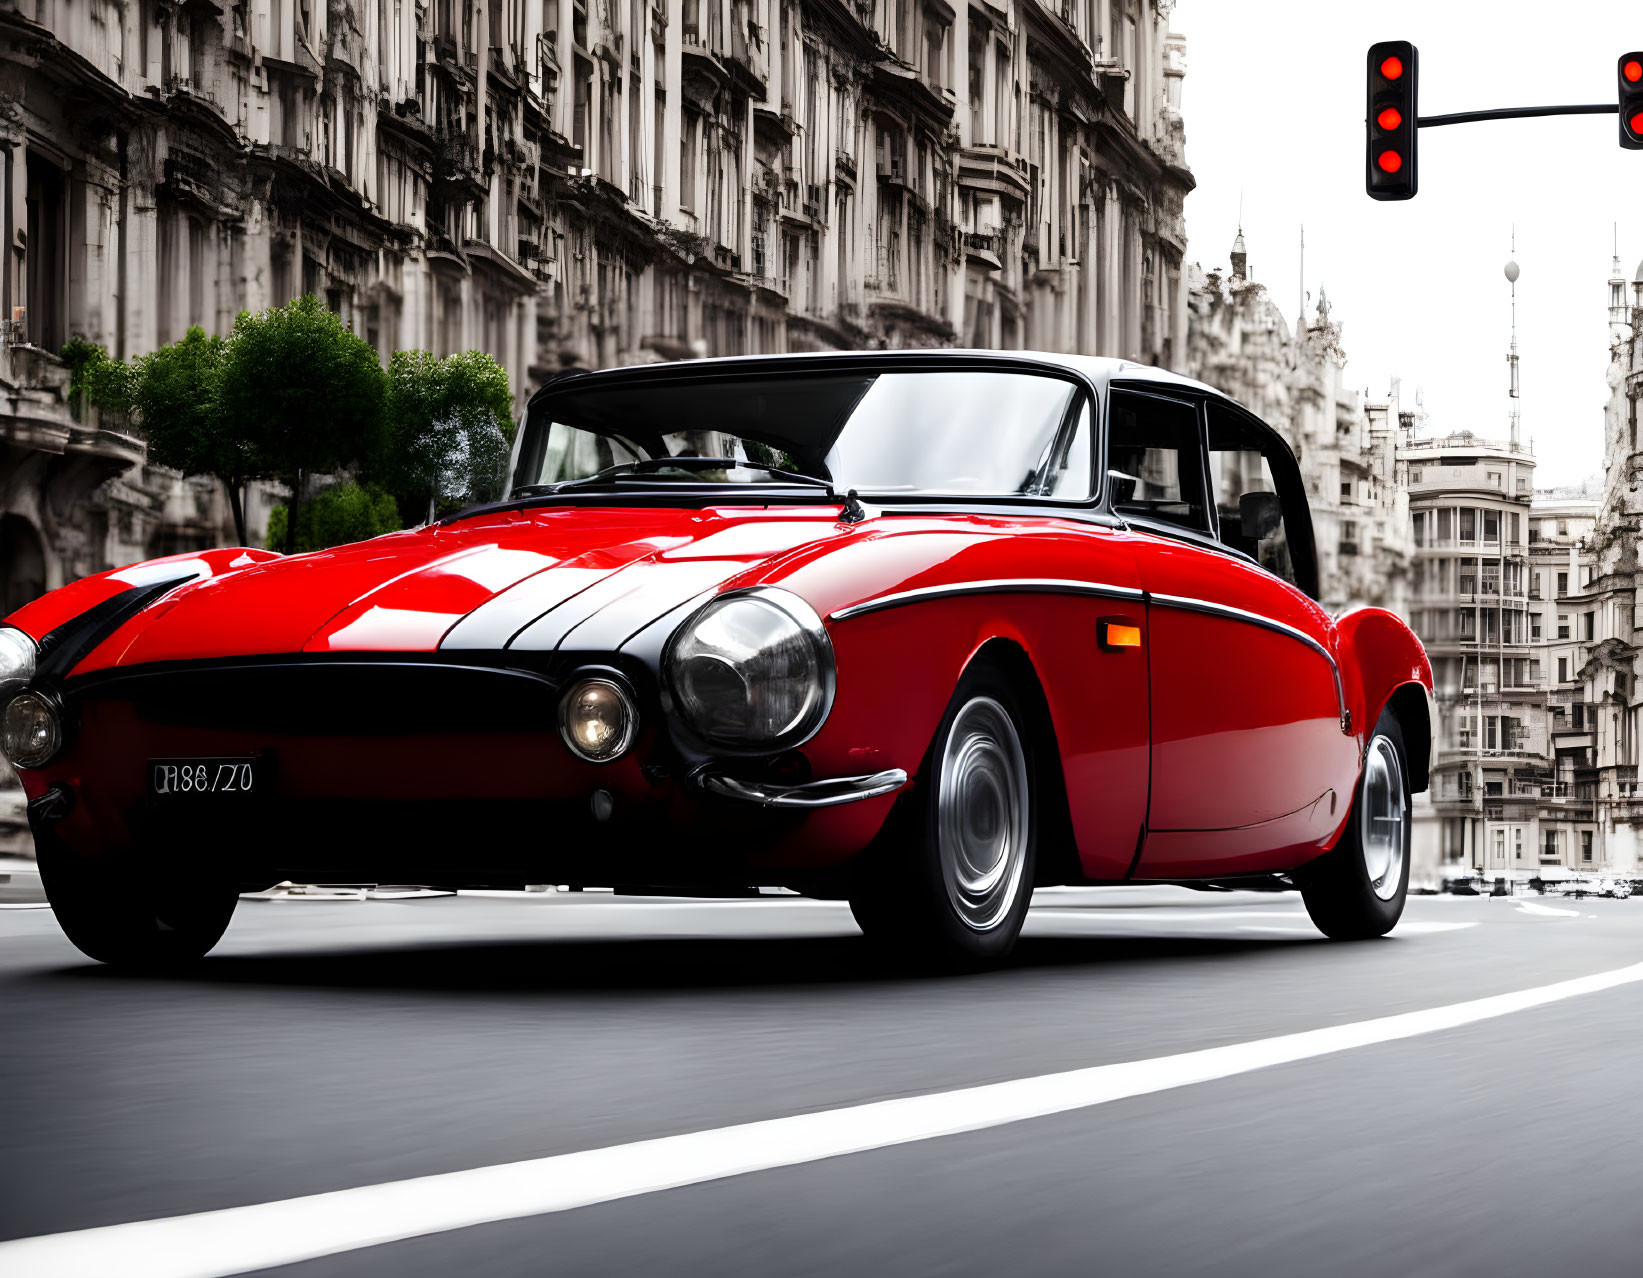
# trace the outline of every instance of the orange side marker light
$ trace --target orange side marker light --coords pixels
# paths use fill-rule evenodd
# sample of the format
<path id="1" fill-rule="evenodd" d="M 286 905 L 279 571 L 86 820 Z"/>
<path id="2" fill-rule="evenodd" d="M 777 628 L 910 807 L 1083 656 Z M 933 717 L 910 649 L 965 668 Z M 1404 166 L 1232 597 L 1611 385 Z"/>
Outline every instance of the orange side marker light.
<path id="1" fill-rule="evenodd" d="M 1101 620 L 1099 643 L 1102 648 L 1110 650 L 1133 649 L 1141 647 L 1141 632 L 1140 627 L 1123 620 Z"/>

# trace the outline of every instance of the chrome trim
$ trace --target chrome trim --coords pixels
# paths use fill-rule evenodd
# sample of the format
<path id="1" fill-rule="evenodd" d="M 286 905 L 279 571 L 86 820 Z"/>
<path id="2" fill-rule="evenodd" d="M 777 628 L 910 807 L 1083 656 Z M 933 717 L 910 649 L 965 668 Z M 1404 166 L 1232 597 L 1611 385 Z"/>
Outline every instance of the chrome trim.
<path id="1" fill-rule="evenodd" d="M 806 809 L 834 806 L 887 795 L 907 784 L 907 773 L 900 769 L 888 769 L 874 774 L 836 778 L 795 785 L 782 785 L 748 781 L 718 773 L 705 772 L 697 775 L 697 784 L 712 793 L 768 807 Z"/>
<path id="2" fill-rule="evenodd" d="M 1024 593 L 1069 594 L 1142 603 L 1147 597 L 1144 591 L 1134 588 L 1064 579 L 1019 578 L 1015 579 L 995 579 L 920 588 L 882 596 L 832 611 L 829 620 L 841 621 L 876 611 L 928 600 L 984 594 Z"/>
<path id="3" fill-rule="evenodd" d="M 1012 578 L 985 580 L 919 588 L 882 596 L 832 611 L 828 619 L 837 622 L 884 609 L 935 599 L 1002 593 L 1043 593 L 1075 595 L 1157 605 L 1243 622 L 1295 639 L 1321 655 L 1329 663 L 1337 697 L 1340 727 L 1344 734 L 1352 731 L 1352 718 L 1345 696 L 1344 686 L 1336 659 L 1323 644 L 1302 630 L 1281 621 L 1235 607 L 1189 597 L 1155 594 L 1135 588 L 1065 579 Z"/>
<path id="4" fill-rule="evenodd" d="M 975 696 L 960 708 L 949 728 L 935 780 L 937 807 L 937 858 L 949 903 L 960 922 L 977 933 L 988 933 L 1007 918 L 1019 900 L 1031 831 L 1031 790 L 1025 753 L 1010 713 L 992 697 Z"/>
<path id="5" fill-rule="evenodd" d="M 663 646 L 661 671 L 671 717 L 690 735 L 712 743 L 715 750 L 750 755 L 763 755 L 804 745 L 821 730 L 832 710 L 837 690 L 836 658 L 831 638 L 821 617 L 803 597 L 780 587 L 762 585 L 721 592 L 697 609 L 676 627 Z M 682 711 L 673 683 L 674 652 L 681 638 L 706 615 L 741 598 L 757 599 L 787 615 L 808 635 L 816 658 L 821 694 L 817 709 L 809 721 L 794 729 L 787 737 L 767 742 L 729 742 L 703 737 Z"/>
<path id="6" fill-rule="evenodd" d="M 37 645 L 31 635 L 16 627 L 0 624 L 0 695 L 26 687 L 36 675 L 38 655 Z"/>
<path id="7" fill-rule="evenodd" d="M 1148 594 L 1149 603 L 1250 624 L 1295 639 L 1324 657 L 1329 664 L 1337 696 L 1341 731 L 1351 733 L 1352 721 L 1344 693 L 1344 687 L 1336 659 L 1322 643 L 1300 629 L 1266 616 L 1230 606 L 1190 597 Z"/>
<path id="8" fill-rule="evenodd" d="M 1385 902 L 1394 899 L 1403 885 L 1403 870 L 1408 840 L 1409 801 L 1406 794 L 1403 762 L 1388 736 L 1376 735 L 1371 738 L 1364 765 L 1360 809 L 1360 848 L 1369 885 L 1376 896 Z"/>

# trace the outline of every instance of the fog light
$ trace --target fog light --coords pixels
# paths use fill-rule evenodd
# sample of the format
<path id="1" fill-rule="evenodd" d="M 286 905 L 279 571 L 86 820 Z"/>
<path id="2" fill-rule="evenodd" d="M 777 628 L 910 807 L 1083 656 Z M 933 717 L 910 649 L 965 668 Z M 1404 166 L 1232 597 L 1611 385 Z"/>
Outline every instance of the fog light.
<path id="1" fill-rule="evenodd" d="M 613 761 L 628 750 L 636 732 L 638 715 L 631 696 L 621 684 L 609 677 L 597 676 L 578 679 L 567 689 L 560 702 L 559 714 L 561 735 L 570 750 L 584 760 L 597 763 Z"/>
<path id="2" fill-rule="evenodd" d="M 29 768 L 43 767 L 57 754 L 62 742 L 62 729 L 60 715 L 53 701 L 37 692 L 23 692 L 9 701 L 0 717 L 0 749 L 14 766 Z"/>

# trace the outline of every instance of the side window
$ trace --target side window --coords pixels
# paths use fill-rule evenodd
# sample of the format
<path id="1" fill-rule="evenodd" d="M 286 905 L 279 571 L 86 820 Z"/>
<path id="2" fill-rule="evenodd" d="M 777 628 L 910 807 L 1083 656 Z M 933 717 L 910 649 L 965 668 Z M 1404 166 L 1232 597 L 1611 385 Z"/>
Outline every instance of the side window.
<path id="1" fill-rule="evenodd" d="M 1217 511 L 1221 541 L 1246 554 L 1282 579 L 1299 586 L 1290 549 L 1291 514 L 1282 504 L 1265 449 L 1284 446 L 1281 442 L 1256 430 L 1247 420 L 1212 401 L 1208 407 L 1208 468 Z"/>
<path id="2" fill-rule="evenodd" d="M 1209 526 L 1203 483 L 1201 444 L 1196 407 L 1192 403 L 1117 390 L 1111 394 L 1107 467 L 1116 513 L 1170 523 L 1198 531 L 1207 531 Z"/>

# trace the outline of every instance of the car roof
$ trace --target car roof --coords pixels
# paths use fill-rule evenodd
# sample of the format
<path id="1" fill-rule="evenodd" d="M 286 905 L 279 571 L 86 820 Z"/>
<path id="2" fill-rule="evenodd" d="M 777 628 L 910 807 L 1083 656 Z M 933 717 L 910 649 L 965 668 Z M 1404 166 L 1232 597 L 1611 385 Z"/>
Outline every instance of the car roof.
<path id="1" fill-rule="evenodd" d="M 826 363 L 832 361 L 864 362 L 905 360 L 910 357 L 929 361 L 992 359 L 1005 359 L 1035 363 L 1072 371 L 1101 386 L 1113 381 L 1155 383 L 1161 386 L 1188 388 L 1222 397 L 1222 393 L 1201 382 L 1163 368 L 1117 358 L 1031 350 L 954 348 L 914 348 L 870 351 L 850 350 L 716 357 L 610 367 L 598 370 L 575 370 L 569 375 L 579 381 L 584 377 L 606 377 L 699 369 L 745 369 L 763 364 Z M 548 383 L 552 386 L 561 379 L 555 378 Z"/>

